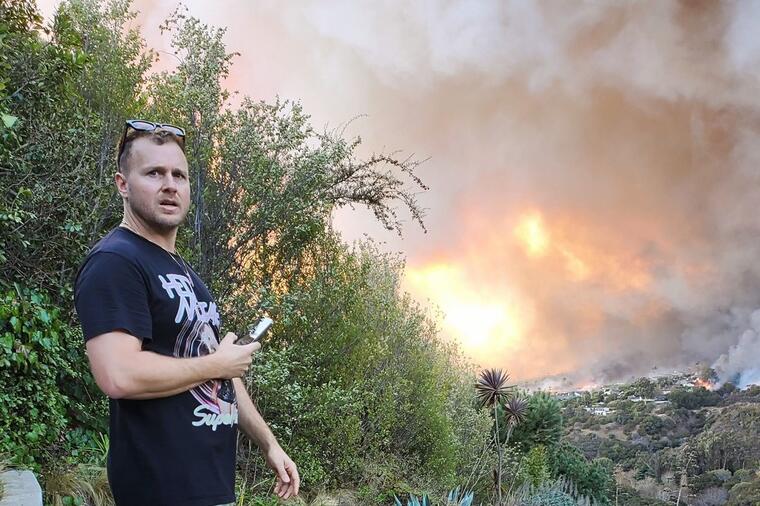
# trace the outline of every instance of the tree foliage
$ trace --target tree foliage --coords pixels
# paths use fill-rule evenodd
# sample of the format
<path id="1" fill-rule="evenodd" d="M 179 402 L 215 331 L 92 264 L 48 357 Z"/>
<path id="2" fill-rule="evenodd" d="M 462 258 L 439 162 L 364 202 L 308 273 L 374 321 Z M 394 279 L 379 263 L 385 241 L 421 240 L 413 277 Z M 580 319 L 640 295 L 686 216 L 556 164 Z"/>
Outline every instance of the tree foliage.
<path id="1" fill-rule="evenodd" d="M 512 443 L 520 446 L 526 451 L 536 446 L 541 445 L 550 448 L 557 444 L 562 436 L 563 426 L 561 407 L 558 401 L 545 392 L 538 392 L 528 397 L 528 408 L 523 422 L 514 429 L 511 438 Z"/>
<path id="2" fill-rule="evenodd" d="M 668 400 L 670 400 L 674 407 L 679 407 L 687 409 L 696 409 L 701 407 L 717 405 L 720 401 L 720 395 L 716 392 L 708 390 L 702 387 L 690 389 L 689 388 L 677 387 L 672 390 L 668 396 Z"/>
<path id="3" fill-rule="evenodd" d="M 423 215 L 415 194 L 426 187 L 414 173 L 419 161 L 393 152 L 360 156 L 361 138 L 346 138 L 343 130 L 317 131 L 299 102 L 278 99 L 269 104 L 243 97 L 235 107 L 223 85 L 236 55 L 226 50 L 223 29 L 211 28 L 179 9 L 162 25 L 172 42 L 177 67 L 161 72 L 151 72 L 157 57 L 130 22 L 134 17 L 129 0 L 73 0 L 61 3 L 51 26 L 46 26 L 31 0 L 0 3 L 0 287 L 4 297 L 0 306 L 0 372 L 9 409 L 0 414 L 0 449 L 18 462 L 52 464 L 66 451 L 78 452 L 77 443 L 92 443 L 91 431 L 105 431 L 104 399 L 90 377 L 72 301 L 72 284 L 78 265 L 91 245 L 120 221 L 122 204 L 113 187 L 116 148 L 125 119 L 139 117 L 185 126 L 193 196 L 188 226 L 182 229 L 178 245 L 204 278 L 220 304 L 226 330 L 239 330 L 265 311 L 277 322 L 247 382 L 254 398 L 282 443 L 300 466 L 306 487 L 367 485 L 379 490 L 453 486 L 458 475 L 467 473 L 488 434 L 489 418 L 478 411 L 470 392 L 473 373 L 452 348 L 439 340 L 432 319 L 399 289 L 403 262 L 368 245 L 353 249 L 342 244 L 330 224 L 331 213 L 343 206 L 367 206 L 385 227 L 401 232 L 399 209 L 405 209 L 421 226 Z M 266 489 L 259 453 L 249 446 L 241 449 L 242 481 Z"/>

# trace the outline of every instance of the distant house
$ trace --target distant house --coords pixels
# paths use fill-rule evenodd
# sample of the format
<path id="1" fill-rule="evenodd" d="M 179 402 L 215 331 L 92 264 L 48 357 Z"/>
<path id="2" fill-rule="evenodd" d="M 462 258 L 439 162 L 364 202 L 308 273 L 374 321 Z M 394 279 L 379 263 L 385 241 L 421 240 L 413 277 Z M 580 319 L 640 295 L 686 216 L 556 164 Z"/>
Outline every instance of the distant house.
<path id="1" fill-rule="evenodd" d="M 593 415 L 598 416 L 607 416 L 612 413 L 612 409 L 608 407 L 604 406 L 596 406 L 592 407 L 584 407 L 585 410 Z"/>
<path id="2" fill-rule="evenodd" d="M 582 394 L 576 391 L 572 391 L 574 392 L 566 392 L 555 394 L 553 397 L 558 400 L 568 400 L 580 397 L 582 396 Z"/>
<path id="3" fill-rule="evenodd" d="M 640 396 L 630 396 L 629 395 L 628 400 L 634 402 L 642 402 L 646 403 L 650 402 L 654 402 L 654 399 L 648 398 L 644 398 Z"/>

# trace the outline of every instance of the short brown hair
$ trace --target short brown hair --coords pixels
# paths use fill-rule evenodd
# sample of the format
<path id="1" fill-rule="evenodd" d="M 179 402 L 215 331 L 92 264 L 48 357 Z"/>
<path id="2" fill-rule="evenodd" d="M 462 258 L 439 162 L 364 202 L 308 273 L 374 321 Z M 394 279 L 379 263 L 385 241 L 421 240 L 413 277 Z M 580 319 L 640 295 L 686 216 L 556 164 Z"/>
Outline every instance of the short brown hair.
<path id="1" fill-rule="evenodd" d="M 127 163 L 130 155 L 133 142 L 138 138 L 147 137 L 154 143 L 158 145 L 162 145 L 168 142 L 173 142 L 177 144 L 184 153 L 185 147 L 184 140 L 180 137 L 164 130 L 143 131 L 130 129 L 125 138 L 122 145 L 119 148 L 121 152 L 121 156 L 117 160 L 117 168 L 122 174 L 126 175 L 128 171 Z"/>

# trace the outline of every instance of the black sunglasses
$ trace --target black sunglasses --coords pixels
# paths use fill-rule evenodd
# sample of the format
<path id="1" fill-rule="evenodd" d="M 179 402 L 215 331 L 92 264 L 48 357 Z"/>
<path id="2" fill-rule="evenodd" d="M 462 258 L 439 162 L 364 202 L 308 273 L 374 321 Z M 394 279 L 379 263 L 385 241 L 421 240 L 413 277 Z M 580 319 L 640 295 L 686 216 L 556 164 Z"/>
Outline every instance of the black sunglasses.
<path id="1" fill-rule="evenodd" d="M 151 132 L 157 130 L 161 130 L 181 138 L 184 145 L 185 131 L 183 128 L 173 125 L 168 124 L 154 123 L 149 121 L 137 119 L 131 119 L 126 121 L 124 131 L 119 146 L 117 161 L 121 158 L 127 138 L 127 134 L 130 128 L 133 130 L 143 132 Z"/>

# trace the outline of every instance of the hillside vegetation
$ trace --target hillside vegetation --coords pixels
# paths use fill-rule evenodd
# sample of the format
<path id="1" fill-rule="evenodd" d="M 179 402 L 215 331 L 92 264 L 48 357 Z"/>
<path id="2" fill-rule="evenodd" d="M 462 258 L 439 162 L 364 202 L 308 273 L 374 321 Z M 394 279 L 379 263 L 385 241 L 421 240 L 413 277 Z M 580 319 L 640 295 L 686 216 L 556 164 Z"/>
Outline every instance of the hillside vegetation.
<path id="1" fill-rule="evenodd" d="M 630 384 L 604 387 L 592 392 L 579 393 L 564 402 L 563 413 L 567 420 L 566 437 L 582 451 L 587 458 L 609 458 L 614 465 L 617 483 L 646 500 L 660 500 L 664 504 L 671 504 L 680 499 L 681 504 L 708 505 L 731 504 L 756 504 L 760 499 L 757 492 L 760 482 L 760 386 L 753 386 L 741 392 L 729 383 L 713 391 L 699 385 L 699 379 L 704 381 L 712 375 L 709 370 L 702 373 L 704 377 L 674 376 L 653 379 L 642 378 Z M 592 414 L 591 409 L 609 408 L 606 415 Z"/>

